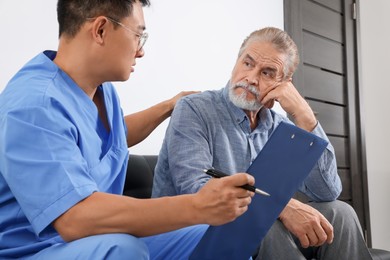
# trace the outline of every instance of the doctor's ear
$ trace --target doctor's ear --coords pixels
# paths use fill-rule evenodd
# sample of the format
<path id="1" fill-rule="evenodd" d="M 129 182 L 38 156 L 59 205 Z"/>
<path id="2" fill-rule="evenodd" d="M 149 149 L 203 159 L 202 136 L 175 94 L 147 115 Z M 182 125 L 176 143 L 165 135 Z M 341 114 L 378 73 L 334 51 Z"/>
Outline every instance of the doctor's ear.
<path id="1" fill-rule="evenodd" d="M 100 43 L 98 44 L 103 44 L 104 42 L 105 33 L 107 29 L 106 26 L 107 28 L 108 21 L 106 17 L 102 16 L 98 17 L 97 17 L 93 23 L 92 28 L 92 35 L 96 42 Z"/>

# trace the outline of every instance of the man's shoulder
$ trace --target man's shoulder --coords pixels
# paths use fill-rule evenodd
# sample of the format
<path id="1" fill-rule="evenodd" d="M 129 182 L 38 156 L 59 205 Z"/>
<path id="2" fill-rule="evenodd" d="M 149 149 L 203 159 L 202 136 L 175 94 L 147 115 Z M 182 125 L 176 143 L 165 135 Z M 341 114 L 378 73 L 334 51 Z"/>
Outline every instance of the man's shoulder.
<path id="1" fill-rule="evenodd" d="M 48 80 L 29 78 L 28 80 L 24 80 L 20 82 L 16 81 L 9 85 L 7 87 L 0 96 L 0 103 L 2 104 L 1 108 L 11 110 L 26 107 L 44 106 L 47 102 L 50 97 L 47 95 L 49 86 L 52 83 Z"/>
<path id="2" fill-rule="evenodd" d="M 207 90 L 200 93 L 189 95 L 187 96 L 182 98 L 182 103 L 186 103 L 190 105 L 191 106 L 195 106 L 199 108 L 207 109 L 218 106 L 221 103 L 222 99 L 222 90 Z"/>
<path id="3" fill-rule="evenodd" d="M 17 91 L 19 88 L 17 87 L 28 85 L 28 88 L 26 87 L 25 91 L 29 91 L 31 88 L 35 88 L 46 84 L 46 82 L 51 80 L 56 75 L 58 71 L 58 67 L 52 62 L 48 56 L 46 56 L 44 52 L 42 52 L 34 57 L 30 60 L 11 78 L 6 87 L 6 88 L 12 88 L 13 91 Z"/>

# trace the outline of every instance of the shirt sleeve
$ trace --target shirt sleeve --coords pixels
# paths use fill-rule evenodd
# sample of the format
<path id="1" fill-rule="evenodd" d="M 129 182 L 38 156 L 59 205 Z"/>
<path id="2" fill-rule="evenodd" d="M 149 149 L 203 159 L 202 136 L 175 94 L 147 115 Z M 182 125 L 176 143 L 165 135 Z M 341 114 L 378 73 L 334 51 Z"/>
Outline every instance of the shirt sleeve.
<path id="1" fill-rule="evenodd" d="M 337 199 L 340 194 L 342 190 L 342 186 L 340 178 L 337 171 L 337 166 L 334 148 L 333 147 L 330 142 L 329 143 L 323 154 L 315 165 L 306 179 L 299 189 L 302 192 L 314 201 L 332 201 Z M 322 127 L 318 121 L 316 128 L 312 132 L 312 133 L 328 141 L 329 141 Z"/>
<path id="2" fill-rule="evenodd" d="M 5 136 L 0 138 L 6 142 L 2 146 L 0 163 L 3 163 L 3 175 L 22 210 L 38 236 L 55 219 L 75 204 L 97 190 L 96 184 L 89 174 L 87 165 L 81 154 L 77 145 L 79 136 L 77 130 L 68 117 L 58 109 L 50 107 L 28 107 L 7 113 L 0 125 L 4 127 L 2 132 Z"/>
<path id="3" fill-rule="evenodd" d="M 173 185 L 177 194 L 186 194 L 195 193 L 211 178 L 201 170 L 212 166 L 212 155 L 207 133 L 207 125 L 195 107 L 184 98 L 182 98 L 175 107 L 174 111 L 171 117 L 170 124 L 168 128 L 165 141 L 167 149 L 169 168 L 172 178 Z"/>

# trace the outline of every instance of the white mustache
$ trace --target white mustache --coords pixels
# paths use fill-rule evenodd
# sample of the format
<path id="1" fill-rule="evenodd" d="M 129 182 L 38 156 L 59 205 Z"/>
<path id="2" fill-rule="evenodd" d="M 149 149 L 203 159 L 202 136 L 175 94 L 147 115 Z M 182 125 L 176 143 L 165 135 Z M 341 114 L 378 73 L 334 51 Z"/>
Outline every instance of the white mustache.
<path id="1" fill-rule="evenodd" d="M 248 84 L 248 83 L 243 82 L 239 82 L 233 85 L 234 90 L 235 89 L 240 87 L 245 89 L 249 92 L 256 96 L 256 98 L 259 98 L 260 97 L 260 93 L 257 88 L 253 85 Z"/>

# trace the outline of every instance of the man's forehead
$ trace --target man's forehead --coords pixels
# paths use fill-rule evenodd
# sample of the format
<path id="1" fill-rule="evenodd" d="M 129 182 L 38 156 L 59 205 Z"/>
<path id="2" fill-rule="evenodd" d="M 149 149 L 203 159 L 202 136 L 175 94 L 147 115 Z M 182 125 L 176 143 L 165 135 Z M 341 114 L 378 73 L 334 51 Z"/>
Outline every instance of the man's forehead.
<path id="1" fill-rule="evenodd" d="M 126 18 L 130 23 L 135 25 L 137 28 L 135 29 L 144 30 L 146 29 L 145 23 L 143 10 L 142 6 L 138 0 L 137 2 L 133 4 L 133 10 L 131 14 Z"/>
<path id="2" fill-rule="evenodd" d="M 247 47 L 242 56 L 243 59 L 248 59 L 254 61 L 252 62 L 261 63 L 268 63 L 272 64 L 274 63 L 282 65 L 284 64 L 285 56 L 285 55 L 277 50 L 271 43 L 265 42 L 251 42 L 253 43 L 249 43 Z"/>

